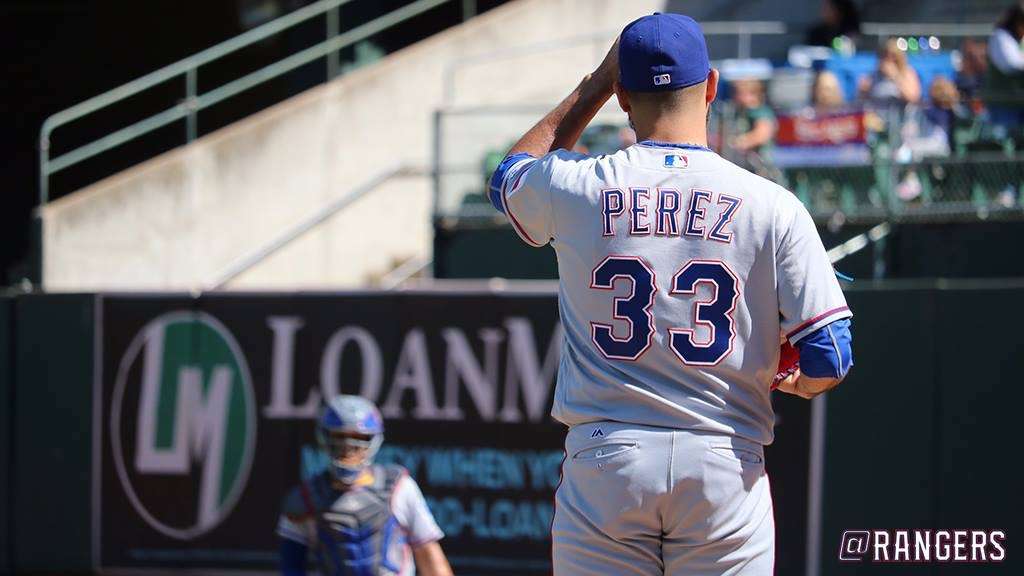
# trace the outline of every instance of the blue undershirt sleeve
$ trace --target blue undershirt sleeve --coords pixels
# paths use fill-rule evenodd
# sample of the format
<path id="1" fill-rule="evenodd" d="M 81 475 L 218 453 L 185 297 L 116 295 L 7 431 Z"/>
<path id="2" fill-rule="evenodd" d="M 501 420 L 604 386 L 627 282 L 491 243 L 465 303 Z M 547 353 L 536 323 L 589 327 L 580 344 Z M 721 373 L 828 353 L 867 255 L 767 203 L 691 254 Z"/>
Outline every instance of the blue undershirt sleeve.
<path id="1" fill-rule="evenodd" d="M 801 372 L 811 377 L 820 378 L 844 378 L 853 364 L 852 349 L 851 345 L 852 337 L 850 330 L 851 322 L 847 317 L 833 322 L 810 333 L 798 341 L 796 345 L 799 351 Z"/>
<path id="2" fill-rule="evenodd" d="M 523 160 L 535 160 L 535 158 L 529 154 L 525 153 L 516 153 L 505 157 L 493 174 L 489 182 L 488 198 L 497 211 L 504 213 L 505 211 L 504 203 L 502 199 L 503 189 L 506 179 L 509 175 L 509 171 Z"/>

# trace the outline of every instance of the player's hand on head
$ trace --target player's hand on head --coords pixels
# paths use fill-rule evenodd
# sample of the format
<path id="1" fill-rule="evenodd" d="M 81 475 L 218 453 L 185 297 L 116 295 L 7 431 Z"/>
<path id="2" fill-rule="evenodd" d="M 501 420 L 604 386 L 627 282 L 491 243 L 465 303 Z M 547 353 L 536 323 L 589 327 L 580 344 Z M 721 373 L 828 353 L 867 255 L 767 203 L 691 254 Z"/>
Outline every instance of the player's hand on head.
<path id="1" fill-rule="evenodd" d="M 604 82 L 607 82 L 609 87 L 617 79 L 619 70 L 619 38 L 617 35 L 612 45 L 602 61 L 594 72 L 593 76 Z"/>

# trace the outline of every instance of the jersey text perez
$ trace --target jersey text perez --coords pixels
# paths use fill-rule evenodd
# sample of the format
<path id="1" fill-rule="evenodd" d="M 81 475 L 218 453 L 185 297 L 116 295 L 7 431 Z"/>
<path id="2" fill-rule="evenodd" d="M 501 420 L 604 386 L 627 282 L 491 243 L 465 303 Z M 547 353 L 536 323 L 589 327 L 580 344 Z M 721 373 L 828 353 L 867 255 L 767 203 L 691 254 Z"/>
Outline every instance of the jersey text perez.
<path id="1" fill-rule="evenodd" d="M 632 236 L 648 235 L 673 236 L 691 236 L 724 243 L 732 243 L 733 233 L 729 226 L 743 203 L 739 197 L 695 188 L 685 193 L 669 188 L 630 187 L 605 189 L 601 191 L 603 236 L 612 237 L 616 236 L 615 222 L 624 215 L 628 220 L 628 234 Z"/>

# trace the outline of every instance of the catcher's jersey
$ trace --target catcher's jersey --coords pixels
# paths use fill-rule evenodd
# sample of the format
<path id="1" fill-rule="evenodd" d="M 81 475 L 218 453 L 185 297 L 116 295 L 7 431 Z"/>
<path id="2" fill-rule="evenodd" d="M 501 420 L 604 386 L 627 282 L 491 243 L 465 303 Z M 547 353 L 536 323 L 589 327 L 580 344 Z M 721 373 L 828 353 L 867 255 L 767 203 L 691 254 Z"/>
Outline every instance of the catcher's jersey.
<path id="1" fill-rule="evenodd" d="M 642 142 L 609 156 L 591 157 L 559 149 L 537 160 L 521 154 L 510 157 L 499 171 L 492 192 L 522 239 L 533 246 L 554 245 L 559 267 L 559 307 L 565 335 L 552 415 L 567 425 L 606 420 L 675 428 L 691 428 L 738 435 L 767 445 L 773 438 L 773 416 L 769 389 L 778 364 L 781 334 L 792 342 L 825 325 L 851 314 L 811 218 L 801 203 L 786 189 L 737 167 L 704 147 Z"/>
<path id="2" fill-rule="evenodd" d="M 396 574 L 400 576 L 413 576 L 415 572 L 409 548 L 439 540 L 444 536 L 429 509 L 417 483 L 401 467 L 375 465 L 370 468 L 367 482 L 345 491 L 338 490 L 332 483 L 330 475 L 325 471 L 288 492 L 284 500 L 277 528 L 278 536 L 306 547 L 314 547 L 324 576 L 345 571 L 340 566 L 361 564 L 367 574 Z"/>

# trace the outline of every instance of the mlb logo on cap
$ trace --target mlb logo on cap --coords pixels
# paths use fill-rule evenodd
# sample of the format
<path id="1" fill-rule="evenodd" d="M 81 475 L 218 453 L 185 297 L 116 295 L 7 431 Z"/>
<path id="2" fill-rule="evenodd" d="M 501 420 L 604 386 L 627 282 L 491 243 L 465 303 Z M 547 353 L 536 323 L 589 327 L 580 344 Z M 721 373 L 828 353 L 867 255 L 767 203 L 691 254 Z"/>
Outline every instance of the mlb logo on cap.
<path id="1" fill-rule="evenodd" d="M 639 19 L 626 26 L 620 36 L 619 47 L 619 83 L 625 90 L 633 92 L 654 92 L 680 89 L 705 81 L 710 73 L 710 66 L 705 39 L 698 23 L 691 18 L 680 14 L 669 14 L 657 13 Z"/>

